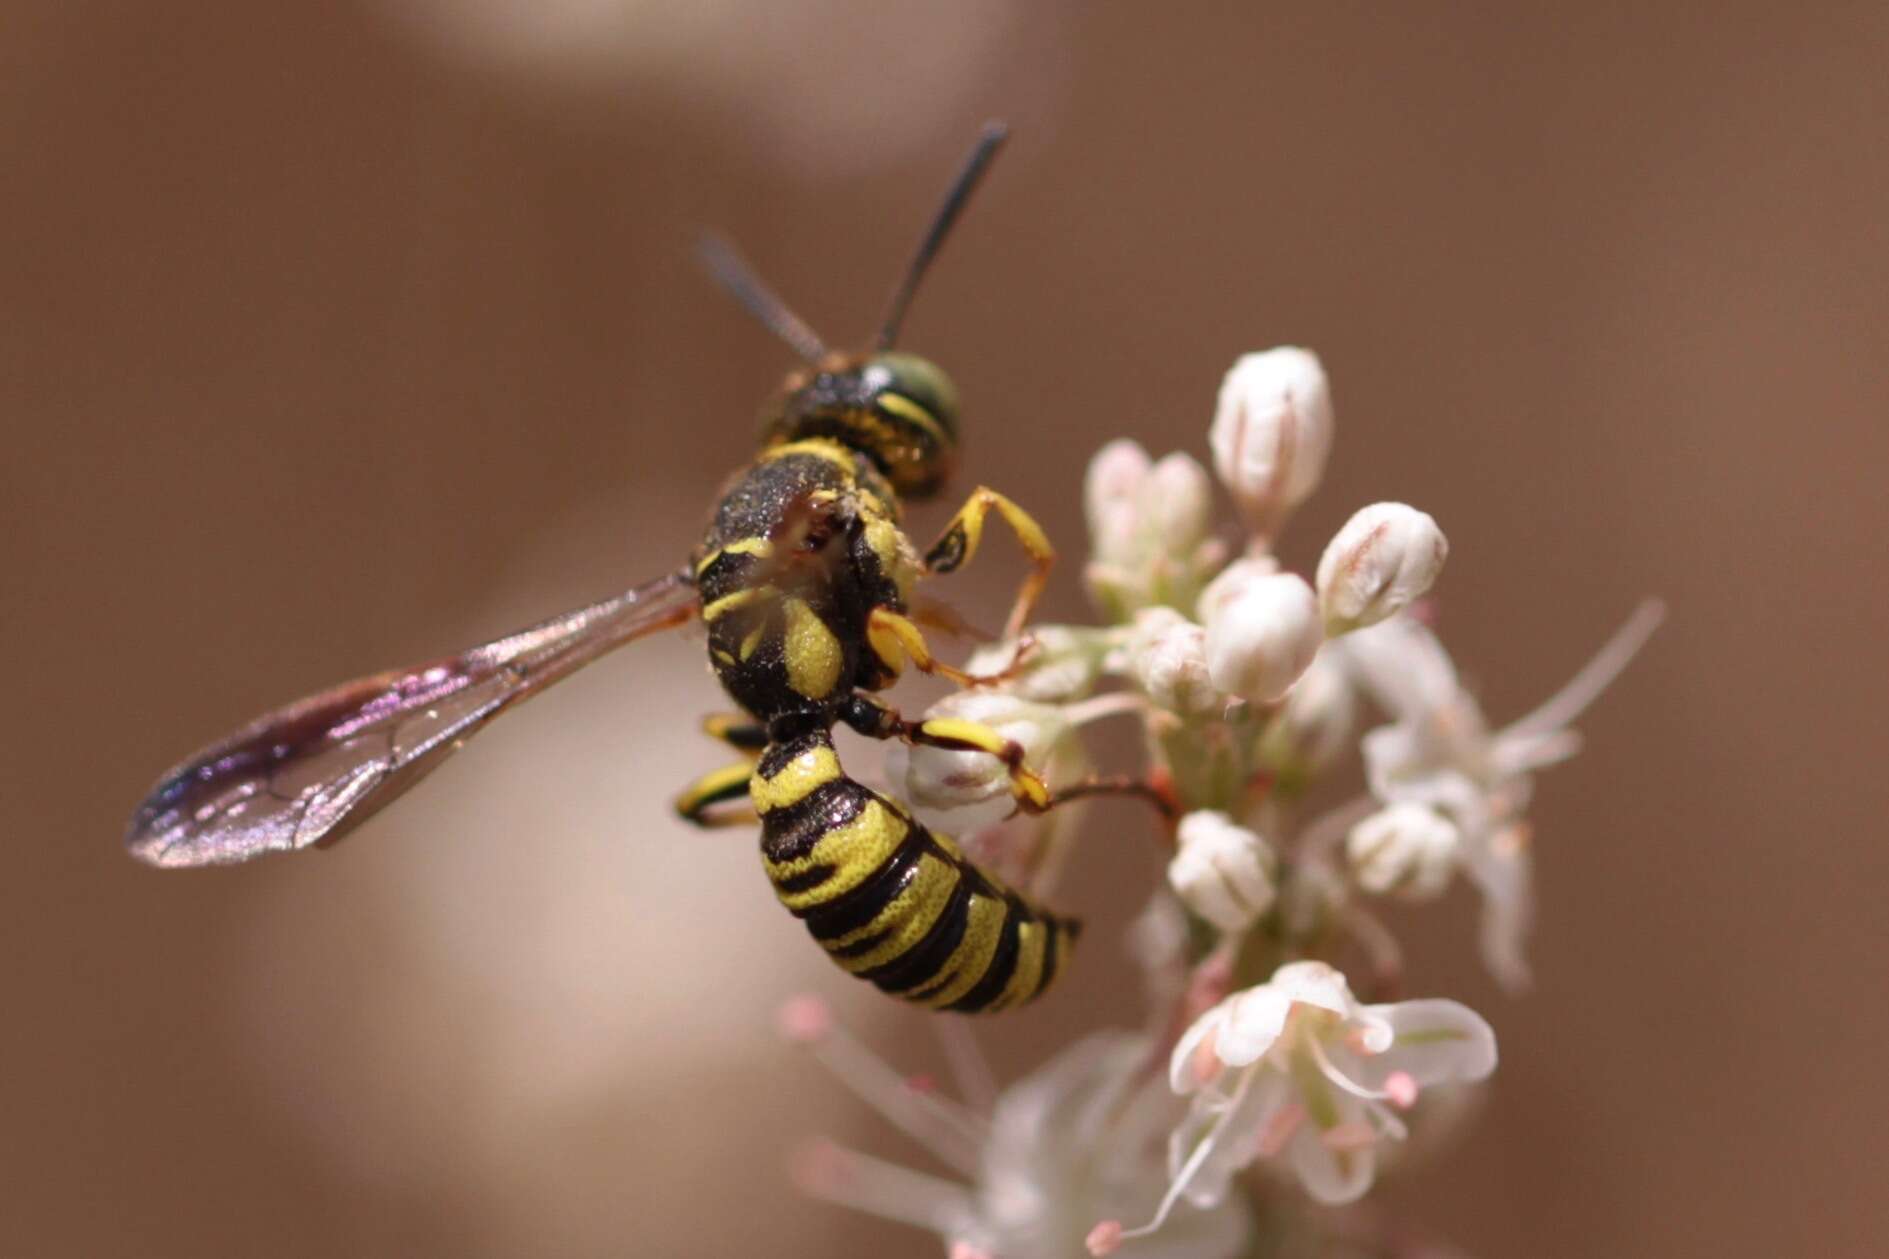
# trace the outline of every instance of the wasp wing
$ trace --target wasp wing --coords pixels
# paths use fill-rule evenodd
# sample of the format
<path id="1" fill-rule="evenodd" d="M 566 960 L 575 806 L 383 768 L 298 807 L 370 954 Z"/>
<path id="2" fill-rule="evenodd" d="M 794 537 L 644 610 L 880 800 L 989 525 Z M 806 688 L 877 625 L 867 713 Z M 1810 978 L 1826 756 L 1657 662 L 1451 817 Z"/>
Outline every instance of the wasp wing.
<path id="1" fill-rule="evenodd" d="M 125 843 L 134 856 L 157 867 L 191 867 L 243 861 L 264 854 L 335 842 L 404 793 L 497 715 L 613 649 L 644 635 L 686 622 L 696 609 L 696 591 L 681 572 L 438 661 L 357 679 L 269 713 L 178 766 L 161 778 L 130 820 Z"/>

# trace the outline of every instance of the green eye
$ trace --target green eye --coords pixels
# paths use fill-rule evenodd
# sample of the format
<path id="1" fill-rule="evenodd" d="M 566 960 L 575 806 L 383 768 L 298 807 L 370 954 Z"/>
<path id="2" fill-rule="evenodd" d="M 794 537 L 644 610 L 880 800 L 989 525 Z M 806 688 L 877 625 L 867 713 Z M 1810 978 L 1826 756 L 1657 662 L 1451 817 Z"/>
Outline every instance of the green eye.
<path id="1" fill-rule="evenodd" d="M 868 365 L 868 370 L 878 369 L 888 377 L 881 391 L 899 396 L 915 404 L 936 421 L 947 441 L 955 441 L 957 434 L 958 397 L 953 383 L 934 363 L 915 355 L 901 352 L 887 352 L 874 357 Z"/>

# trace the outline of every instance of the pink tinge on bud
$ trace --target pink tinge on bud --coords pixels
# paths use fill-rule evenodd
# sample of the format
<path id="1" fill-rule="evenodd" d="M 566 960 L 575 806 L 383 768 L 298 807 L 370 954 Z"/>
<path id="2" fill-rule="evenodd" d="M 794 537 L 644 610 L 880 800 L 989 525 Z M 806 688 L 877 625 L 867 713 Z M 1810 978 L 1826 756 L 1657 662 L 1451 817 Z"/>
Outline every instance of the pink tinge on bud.
<path id="1" fill-rule="evenodd" d="M 810 1044 L 823 1038 L 833 1027 L 832 1009 L 824 999 L 810 994 L 800 994 L 786 1000 L 780 1008 L 777 1017 L 777 1029 L 784 1039 L 797 1044 Z"/>
<path id="2" fill-rule="evenodd" d="M 1217 1049 L 1217 1037 L 1213 1031 L 1209 1031 L 1196 1046 L 1191 1063 L 1191 1070 L 1197 1084 L 1206 1084 L 1215 1078 L 1222 1068 Z"/>
<path id="3" fill-rule="evenodd" d="M 823 1139 L 810 1142 L 793 1154 L 789 1164 L 790 1177 L 802 1191 L 817 1195 L 834 1193 L 852 1177 L 854 1166 L 852 1156 L 832 1142 Z"/>
<path id="4" fill-rule="evenodd" d="M 1091 1255 L 1098 1258 L 1111 1254 L 1120 1246 L 1123 1239 L 1123 1226 L 1118 1220 L 1103 1220 L 1095 1225 L 1086 1236 L 1085 1245 Z"/>
<path id="5" fill-rule="evenodd" d="M 1197 965 L 1190 975 L 1184 998 L 1184 1020 L 1190 1024 L 1224 999 L 1230 990 L 1234 972 L 1234 960 L 1232 952 L 1224 948 L 1216 950 Z"/>
<path id="6" fill-rule="evenodd" d="M 1385 1079 L 1384 1088 L 1386 1096 L 1393 1105 L 1402 1110 L 1407 1110 L 1414 1106 L 1420 1091 L 1417 1082 L 1408 1072 L 1394 1071 Z"/>
<path id="7" fill-rule="evenodd" d="M 915 1073 L 905 1077 L 905 1087 L 912 1093 L 924 1095 L 936 1095 L 939 1091 L 939 1086 L 936 1078 L 928 1073 Z"/>
<path id="8" fill-rule="evenodd" d="M 959 1240 L 951 1243 L 948 1253 L 948 1259 L 995 1259 L 990 1252 L 967 1241 Z"/>

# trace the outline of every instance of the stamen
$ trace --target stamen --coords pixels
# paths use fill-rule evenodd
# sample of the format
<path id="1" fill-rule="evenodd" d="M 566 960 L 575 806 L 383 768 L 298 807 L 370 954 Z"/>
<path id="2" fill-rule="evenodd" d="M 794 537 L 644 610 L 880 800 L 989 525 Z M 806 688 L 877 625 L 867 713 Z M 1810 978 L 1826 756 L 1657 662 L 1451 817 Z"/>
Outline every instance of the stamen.
<path id="1" fill-rule="evenodd" d="M 1643 602 L 1615 634 L 1563 688 L 1535 710 L 1503 729 L 1501 736 L 1504 740 L 1550 734 L 1569 724 L 1610 685 L 1644 645 L 1665 618 L 1665 603 L 1657 598 Z"/>
<path id="2" fill-rule="evenodd" d="M 1257 1157 L 1270 1158 L 1281 1152 L 1307 1117 L 1307 1112 L 1303 1106 L 1295 1102 L 1289 1102 L 1282 1105 L 1269 1116 L 1260 1133 L 1257 1146 Z"/>
<path id="3" fill-rule="evenodd" d="M 1409 1073 L 1402 1071 L 1394 1071 L 1385 1080 L 1385 1094 L 1392 1104 L 1402 1110 L 1409 1110 L 1415 1105 L 1420 1091 L 1417 1082 Z"/>
<path id="4" fill-rule="evenodd" d="M 1119 1247 L 1125 1235 L 1121 1223 L 1111 1219 L 1098 1222 L 1085 1238 L 1085 1245 L 1091 1255 L 1099 1259 L 1103 1256 L 1109 1255 Z"/>
<path id="5" fill-rule="evenodd" d="M 1239 1084 L 1212 1126 L 1196 1146 L 1172 1181 L 1158 1206 L 1154 1216 L 1146 1225 L 1114 1234 L 1116 1242 L 1152 1234 L 1163 1225 L 1191 1179 L 1197 1174 L 1220 1139 L 1248 1089 L 1259 1064 L 1242 1072 Z"/>
<path id="6" fill-rule="evenodd" d="M 1331 1082 L 1346 1092 L 1365 1100 L 1380 1101 L 1390 1099 L 1390 1094 L 1386 1091 L 1372 1090 L 1345 1075 L 1330 1059 L 1318 1037 L 1314 1035 L 1304 1038 L 1321 1073 Z"/>
<path id="7" fill-rule="evenodd" d="M 1356 1153 L 1375 1146 L 1378 1138 L 1377 1132 L 1366 1123 L 1353 1122 L 1338 1125 L 1322 1133 L 1320 1140 L 1328 1148 L 1339 1153 Z"/>
<path id="8" fill-rule="evenodd" d="M 792 1042 L 806 1045 L 818 1061 L 848 1089 L 887 1120 L 955 1170 L 974 1177 L 979 1163 L 979 1149 L 985 1134 L 981 1119 L 943 1096 L 912 1090 L 907 1079 L 833 1020 L 830 1009 L 816 997 L 791 999 L 782 1009 L 779 1020 L 783 1034 Z"/>
<path id="9" fill-rule="evenodd" d="M 790 1167 L 796 1186 L 809 1196 L 945 1235 L 961 1234 L 975 1218 L 975 1205 L 969 1191 L 961 1185 L 902 1167 L 822 1140 L 804 1150 Z"/>
<path id="10" fill-rule="evenodd" d="M 825 1036 L 833 1026 L 832 1008 L 820 997 L 810 994 L 799 994 L 787 999 L 780 1008 L 777 1017 L 777 1028 L 784 1039 L 796 1044 L 812 1044 Z"/>
<path id="11" fill-rule="evenodd" d="M 927 1019 L 936 1031 L 945 1053 L 950 1071 L 960 1094 L 974 1110 L 989 1115 L 994 1109 L 999 1091 L 991 1068 L 966 1020 L 950 1016 Z"/>
<path id="12" fill-rule="evenodd" d="M 1148 701 L 1136 691 L 1117 691 L 1062 706 L 1061 715 L 1072 726 L 1081 726 L 1113 715 L 1142 714 L 1148 710 Z"/>

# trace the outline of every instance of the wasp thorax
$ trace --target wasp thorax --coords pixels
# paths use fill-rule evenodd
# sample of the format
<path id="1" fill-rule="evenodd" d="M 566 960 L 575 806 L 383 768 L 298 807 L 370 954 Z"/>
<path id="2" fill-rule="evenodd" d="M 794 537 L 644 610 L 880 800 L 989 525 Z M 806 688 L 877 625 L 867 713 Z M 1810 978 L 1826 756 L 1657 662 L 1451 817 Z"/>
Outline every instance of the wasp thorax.
<path id="1" fill-rule="evenodd" d="M 766 416 L 763 439 L 769 444 L 824 437 L 865 453 L 877 464 L 900 495 L 920 499 L 941 489 L 953 466 L 957 441 L 957 395 L 945 373 L 929 361 L 910 354 L 889 351 L 858 360 L 827 360 L 814 370 L 790 377 L 777 405 Z"/>

